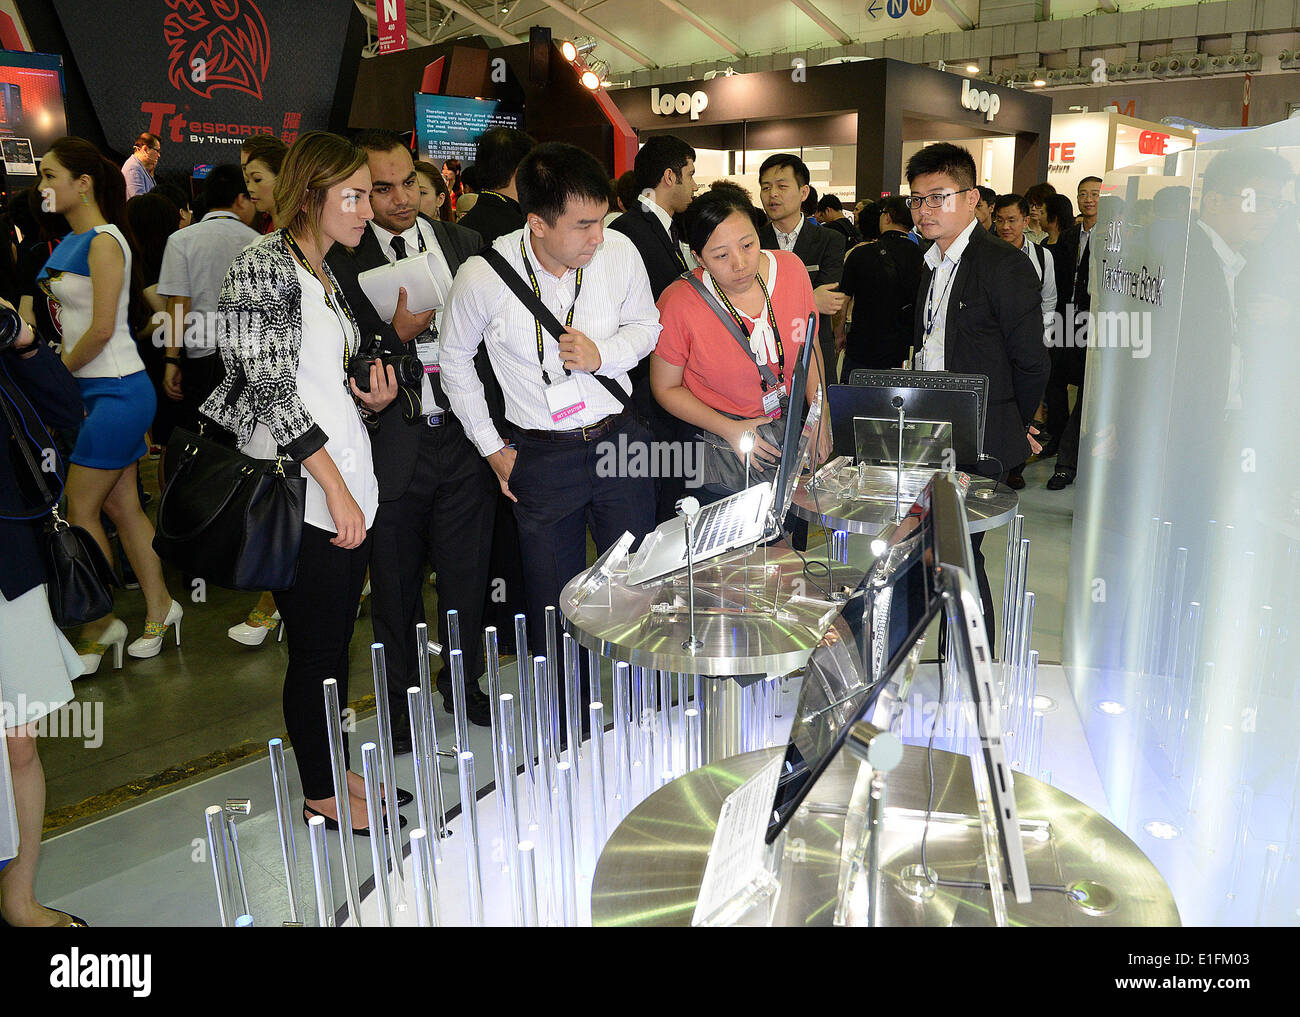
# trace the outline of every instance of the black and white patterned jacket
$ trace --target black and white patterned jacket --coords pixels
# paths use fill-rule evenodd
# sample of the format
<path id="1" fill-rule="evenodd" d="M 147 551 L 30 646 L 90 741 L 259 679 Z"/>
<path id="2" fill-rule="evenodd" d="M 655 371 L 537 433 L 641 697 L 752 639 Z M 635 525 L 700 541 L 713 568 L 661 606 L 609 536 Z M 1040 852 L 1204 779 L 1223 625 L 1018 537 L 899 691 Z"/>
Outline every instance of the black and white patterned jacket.
<path id="1" fill-rule="evenodd" d="M 301 461 L 326 445 L 328 435 L 313 421 L 296 388 L 302 336 L 302 292 L 295 261 L 279 229 L 253 243 L 236 257 L 224 281 L 218 302 L 218 312 L 223 328 L 219 344 L 226 375 L 199 412 L 235 435 L 240 447 L 250 440 L 257 422 L 265 422 L 278 446 L 294 460 Z M 340 303 L 344 299 L 328 266 L 324 268 Z"/>

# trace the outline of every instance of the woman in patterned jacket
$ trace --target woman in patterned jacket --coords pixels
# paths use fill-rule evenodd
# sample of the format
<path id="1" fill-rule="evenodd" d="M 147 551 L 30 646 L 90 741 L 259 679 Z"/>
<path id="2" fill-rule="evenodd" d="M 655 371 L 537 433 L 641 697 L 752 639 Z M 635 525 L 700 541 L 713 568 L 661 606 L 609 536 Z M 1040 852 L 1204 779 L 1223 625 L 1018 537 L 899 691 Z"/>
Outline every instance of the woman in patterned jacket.
<path id="1" fill-rule="evenodd" d="M 382 411 L 397 395 L 392 369 L 370 365 L 370 392 L 362 392 L 347 375 L 361 342 L 356 322 L 323 258 L 334 243 L 356 246 L 367 228 L 371 182 L 365 153 L 344 139 L 322 131 L 305 134 L 289 151 L 275 185 L 276 229 L 235 258 L 217 303 L 226 325 L 221 351 L 227 376 L 202 407 L 203 414 L 235 434 L 242 451 L 262 459 L 284 454 L 302 463 L 307 480 L 305 519 L 294 587 L 274 593 L 285 626 L 289 658 L 283 698 L 286 728 L 294 748 L 305 799 L 304 820 L 319 814 L 335 829 L 340 810 L 334 796 L 321 680 L 337 679 L 340 704 L 348 703 L 348 650 L 370 553 L 369 531 L 379 501 L 365 417 Z M 357 774 L 348 772 L 350 814 L 360 833 L 367 833 L 363 783 Z"/>

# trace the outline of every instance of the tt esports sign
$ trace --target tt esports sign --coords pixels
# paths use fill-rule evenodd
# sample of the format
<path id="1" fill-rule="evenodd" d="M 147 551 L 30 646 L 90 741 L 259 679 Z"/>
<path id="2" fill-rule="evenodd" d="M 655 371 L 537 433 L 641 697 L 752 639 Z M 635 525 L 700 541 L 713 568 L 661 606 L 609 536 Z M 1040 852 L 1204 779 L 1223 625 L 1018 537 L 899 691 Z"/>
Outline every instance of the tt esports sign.
<path id="1" fill-rule="evenodd" d="M 239 144 L 255 134 L 276 134 L 291 144 L 302 131 L 327 127 L 339 76 L 350 13 L 355 5 L 341 0 L 311 3 L 309 18 L 302 0 L 52 0 L 70 47 L 72 60 L 84 79 L 96 113 L 110 145 L 127 152 L 138 133 L 148 130 L 163 139 L 162 171 L 189 171 L 194 165 L 236 161 Z M 112 44 L 105 44 L 105 29 L 112 24 Z"/>
<path id="2" fill-rule="evenodd" d="M 698 120 L 700 113 L 708 106 L 708 97 L 703 91 L 685 92 L 677 94 L 667 93 L 660 94 L 659 88 L 651 88 L 650 101 L 652 112 L 657 115 L 685 114 L 689 112 L 691 120 Z"/>
<path id="3" fill-rule="evenodd" d="M 1000 110 L 1000 97 L 990 90 L 984 91 L 971 87 L 971 81 L 967 79 L 962 82 L 961 99 L 961 105 L 966 109 L 983 113 L 986 122 L 991 122 Z"/>

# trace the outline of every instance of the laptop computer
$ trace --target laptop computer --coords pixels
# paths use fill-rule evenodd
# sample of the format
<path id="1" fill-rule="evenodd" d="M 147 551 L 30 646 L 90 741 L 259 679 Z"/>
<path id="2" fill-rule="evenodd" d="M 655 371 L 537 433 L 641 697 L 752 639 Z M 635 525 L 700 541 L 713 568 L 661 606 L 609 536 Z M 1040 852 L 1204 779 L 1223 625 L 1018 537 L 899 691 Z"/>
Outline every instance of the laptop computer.
<path id="1" fill-rule="evenodd" d="M 766 480 L 702 508 L 695 518 L 692 533 L 692 551 L 696 564 L 741 548 L 776 538 L 792 501 L 799 474 L 823 423 L 821 391 L 803 421 L 806 380 L 813 342 L 805 341 L 791 381 L 780 460 L 775 482 Z M 677 518 L 665 521 L 644 539 L 628 571 L 628 583 L 639 585 L 661 578 L 688 567 L 684 519 Z"/>

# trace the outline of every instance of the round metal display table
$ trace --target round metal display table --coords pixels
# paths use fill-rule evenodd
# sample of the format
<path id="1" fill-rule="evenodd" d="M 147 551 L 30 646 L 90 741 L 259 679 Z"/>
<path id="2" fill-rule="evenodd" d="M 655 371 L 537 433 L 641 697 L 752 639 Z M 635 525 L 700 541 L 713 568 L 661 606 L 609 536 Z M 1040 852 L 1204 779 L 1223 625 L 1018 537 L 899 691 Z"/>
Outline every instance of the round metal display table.
<path id="1" fill-rule="evenodd" d="M 848 467 L 827 478 L 820 470 L 815 488 L 810 488 L 811 479 L 801 480 L 795 492 L 791 508 L 795 515 L 815 526 L 822 526 L 852 534 L 875 535 L 893 522 L 895 505 L 892 498 L 855 498 L 848 480 L 857 473 L 856 467 Z M 983 478 L 973 477 L 964 497 L 969 532 L 978 533 L 1003 525 L 1013 518 L 1018 508 L 1018 494 L 1006 485 Z M 893 492 L 894 473 L 884 468 L 873 468 L 875 480 Z M 905 492 L 902 501 L 904 512 L 912 501 Z M 917 475 L 921 471 L 906 471 Z"/>
<path id="2" fill-rule="evenodd" d="M 1029 926 L 1156 926 L 1180 924 L 1171 892 L 1155 868 L 1130 839 L 1095 811 L 1053 787 L 1016 773 L 1015 790 L 1031 883 L 1073 888 L 1073 894 L 1040 890 L 1023 906 L 1007 893 L 1008 924 Z M 596 869 L 592 893 L 592 924 L 614 926 L 657 925 L 690 926 L 720 810 L 725 797 L 783 749 L 768 749 L 736 756 L 692 771 L 662 787 L 631 812 L 609 839 Z M 881 856 L 883 925 L 984 926 L 991 924 L 987 891 L 933 886 L 919 879 L 920 841 L 929 790 L 925 748 L 908 746 L 901 764 L 889 773 Z M 835 916 L 846 808 L 853 792 L 859 764 L 845 752 L 829 766 L 787 828 L 781 887 L 772 909 L 771 924 L 785 926 L 830 926 Z M 969 758 L 935 749 L 933 821 L 928 837 L 927 863 L 943 879 L 985 882 L 977 822 L 973 784 Z M 763 924 L 756 911 L 737 924 Z"/>
<path id="3" fill-rule="evenodd" d="M 565 628 L 581 646 L 600 655 L 666 676 L 672 673 L 690 676 L 701 714 L 701 758 L 705 761 L 726 758 L 754 746 L 746 743 L 744 730 L 753 726 L 744 706 L 748 687 L 760 678 L 786 676 L 801 670 L 843 607 L 831 597 L 836 590 L 856 588 L 872 561 L 868 545 L 846 547 L 844 562 L 832 562 L 828 576 L 825 559 L 807 568 L 812 556 L 799 554 L 783 543 L 725 555 L 698 566 L 695 571 L 696 637 L 702 645 L 694 653 L 686 648 L 691 633 L 686 576 L 636 586 L 627 583 L 625 574 L 615 574 L 599 591 L 573 603 L 587 573 L 581 573 L 567 584 L 560 599 Z"/>

